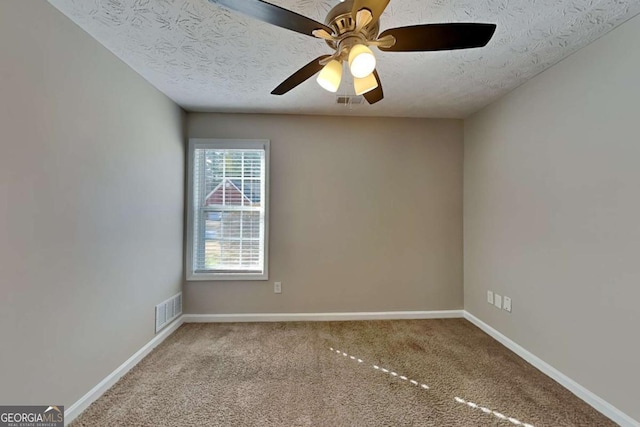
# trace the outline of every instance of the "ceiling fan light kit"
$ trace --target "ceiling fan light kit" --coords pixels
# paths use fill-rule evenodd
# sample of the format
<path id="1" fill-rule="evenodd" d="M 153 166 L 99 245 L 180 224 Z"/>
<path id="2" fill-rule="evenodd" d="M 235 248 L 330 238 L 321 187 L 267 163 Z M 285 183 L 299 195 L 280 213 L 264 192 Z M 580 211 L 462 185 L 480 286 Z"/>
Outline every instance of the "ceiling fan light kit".
<path id="1" fill-rule="evenodd" d="M 495 24 L 472 23 L 427 24 L 393 28 L 380 33 L 380 17 L 391 0 L 348 0 L 338 3 L 328 14 L 324 24 L 291 11 L 261 0 L 209 0 L 210 2 L 265 22 L 325 41 L 335 52 L 331 55 L 324 55 L 310 62 L 288 78 L 270 93 L 277 95 L 283 95 L 318 73 L 317 82 L 325 89 L 331 92 L 337 92 L 342 78 L 343 62 L 347 62 L 354 79 L 354 89 L 357 95 L 363 94 L 369 104 L 373 104 L 383 99 L 383 93 L 376 67 L 376 59 L 369 46 L 375 46 L 383 52 L 418 52 L 463 49 L 483 47 L 491 40 L 496 28 Z"/>
<path id="2" fill-rule="evenodd" d="M 376 66 L 376 59 L 371 50 L 363 44 L 356 44 L 350 49 L 348 58 L 349 66 L 352 75 L 357 78 L 364 78 L 372 73 Z"/>
<path id="3" fill-rule="evenodd" d="M 342 63 L 338 62 L 337 60 L 333 59 L 324 66 L 317 78 L 318 84 L 327 91 L 335 93 L 338 89 L 340 85 L 342 77 L 343 67 Z"/>
<path id="4" fill-rule="evenodd" d="M 369 75 L 363 78 L 354 78 L 354 89 L 356 95 L 362 95 L 371 91 L 378 87 L 378 83 L 373 73 L 370 73 Z"/>

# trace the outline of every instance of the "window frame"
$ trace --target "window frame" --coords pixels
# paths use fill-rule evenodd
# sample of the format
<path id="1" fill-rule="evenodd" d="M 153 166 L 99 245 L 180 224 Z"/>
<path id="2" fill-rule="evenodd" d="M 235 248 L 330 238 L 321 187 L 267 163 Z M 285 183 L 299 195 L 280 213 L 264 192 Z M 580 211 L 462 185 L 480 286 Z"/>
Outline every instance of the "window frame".
<path id="1" fill-rule="evenodd" d="M 250 281 L 268 281 L 269 241 L 269 175 L 270 140 L 264 139 L 224 139 L 190 138 L 188 143 L 186 216 L 187 215 L 185 247 L 186 281 L 233 281 L 237 280 Z M 263 272 L 259 273 L 198 272 L 194 271 L 194 222 L 195 218 L 193 205 L 194 201 L 194 155 L 196 149 L 263 149 L 265 153 L 264 160 L 265 173 L 264 178 L 264 231 L 263 254 Z"/>

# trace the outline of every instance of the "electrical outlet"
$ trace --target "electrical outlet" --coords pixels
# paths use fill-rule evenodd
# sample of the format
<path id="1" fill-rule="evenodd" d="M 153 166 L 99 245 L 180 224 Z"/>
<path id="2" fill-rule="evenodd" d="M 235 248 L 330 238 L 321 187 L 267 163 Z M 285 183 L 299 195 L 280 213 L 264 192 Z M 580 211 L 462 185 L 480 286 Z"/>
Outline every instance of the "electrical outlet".
<path id="1" fill-rule="evenodd" d="M 494 303 L 495 307 L 500 308 L 498 309 L 502 308 L 502 299 L 501 295 L 497 294 L 494 294 Z"/>
<path id="2" fill-rule="evenodd" d="M 280 282 L 274 282 L 274 293 L 279 294 L 282 292 L 282 283 Z"/>
<path id="3" fill-rule="evenodd" d="M 487 291 L 487 301 L 489 304 L 493 304 L 494 302 L 494 293 L 491 291 Z"/>
<path id="4" fill-rule="evenodd" d="M 511 303 L 511 298 L 506 296 L 504 296 L 503 299 L 503 309 L 508 312 L 511 312 L 512 308 Z"/>

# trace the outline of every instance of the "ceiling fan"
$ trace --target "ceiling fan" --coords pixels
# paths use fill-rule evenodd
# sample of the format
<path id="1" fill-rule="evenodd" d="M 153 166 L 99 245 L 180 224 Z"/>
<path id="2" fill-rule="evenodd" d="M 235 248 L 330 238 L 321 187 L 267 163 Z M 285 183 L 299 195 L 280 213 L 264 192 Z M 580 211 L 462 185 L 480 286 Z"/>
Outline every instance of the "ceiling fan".
<path id="1" fill-rule="evenodd" d="M 210 2 L 274 25 L 323 40 L 334 50 L 333 54 L 320 56 L 307 64 L 288 78 L 270 93 L 277 95 L 283 95 L 310 78 L 320 71 L 317 81 L 323 88 L 331 92 L 336 92 L 341 82 L 344 62 L 348 63 L 350 71 L 354 78 L 354 87 L 356 95 L 363 95 L 370 105 L 383 99 L 383 92 L 379 76 L 376 70 L 376 59 L 369 46 L 375 46 L 383 52 L 414 52 L 448 50 L 484 47 L 495 33 L 496 25 L 483 23 L 455 23 L 418 25 L 388 29 L 380 33 L 379 19 L 391 0 L 346 0 L 338 4 L 328 13 L 324 24 L 294 12 L 261 0 L 209 0 Z"/>

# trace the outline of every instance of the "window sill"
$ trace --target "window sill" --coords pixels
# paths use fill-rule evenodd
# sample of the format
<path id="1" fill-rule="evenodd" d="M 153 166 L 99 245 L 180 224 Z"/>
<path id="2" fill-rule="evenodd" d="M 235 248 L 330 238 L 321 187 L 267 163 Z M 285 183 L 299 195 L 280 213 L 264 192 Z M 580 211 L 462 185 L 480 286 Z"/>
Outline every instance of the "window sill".
<path id="1" fill-rule="evenodd" d="M 192 273 L 187 275 L 186 281 L 264 281 L 268 280 L 268 274 L 251 274 L 241 273 L 237 274 L 221 273 Z"/>

